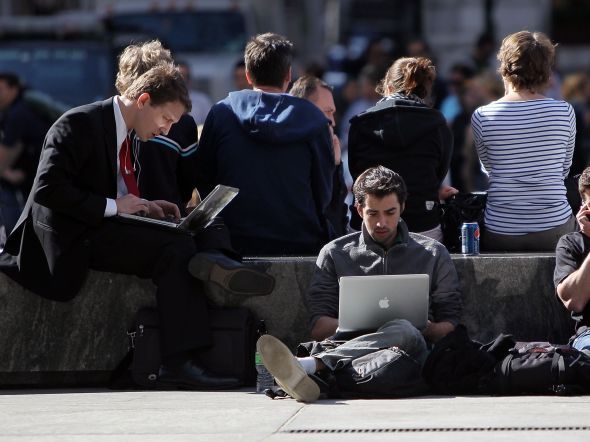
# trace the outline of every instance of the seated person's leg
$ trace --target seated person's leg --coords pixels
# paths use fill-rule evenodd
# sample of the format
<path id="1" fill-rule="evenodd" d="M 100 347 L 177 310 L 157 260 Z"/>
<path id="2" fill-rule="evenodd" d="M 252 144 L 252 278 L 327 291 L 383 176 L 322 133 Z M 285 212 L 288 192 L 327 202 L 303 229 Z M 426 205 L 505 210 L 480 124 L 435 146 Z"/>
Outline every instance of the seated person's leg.
<path id="1" fill-rule="evenodd" d="M 588 328 L 588 329 L 575 338 L 573 342 L 572 343 L 572 347 L 578 350 L 590 350 L 590 328 Z"/>
<path id="2" fill-rule="evenodd" d="M 233 378 L 214 376 L 193 363 L 193 354 L 210 345 L 211 339 L 208 321 L 208 306 L 202 283 L 191 276 L 187 268 L 189 260 L 194 256 L 196 249 L 191 237 L 150 227 L 122 224 L 115 221 L 109 221 L 103 223 L 89 238 L 90 267 L 96 270 L 135 275 L 144 278 L 151 278 L 157 287 L 156 295 L 161 327 L 161 345 L 164 370 L 161 374 L 163 382 L 166 378 L 175 386 L 182 385 L 193 388 L 229 388 L 239 385 L 239 381 Z"/>
<path id="3" fill-rule="evenodd" d="M 384 348 L 397 347 L 403 350 L 411 357 L 421 364 L 424 362 L 427 356 L 427 348 L 426 343 L 421 333 L 409 321 L 400 319 L 391 321 L 385 324 L 374 333 L 368 334 L 352 339 L 333 349 L 314 355 L 314 357 L 320 359 L 326 367 L 335 370 L 347 364 L 349 361 Z"/>
<path id="4" fill-rule="evenodd" d="M 234 259 L 239 260 L 240 258 L 239 254 L 233 249 L 231 242 L 231 238 L 229 230 L 221 217 L 216 217 L 211 224 L 205 229 L 197 233 L 193 238 L 198 250 L 203 251 L 218 251 Z"/>
<path id="5" fill-rule="evenodd" d="M 212 282 L 235 295 L 269 295 L 274 288 L 274 278 L 262 271 L 245 266 L 238 261 L 240 257 L 232 248 L 229 231 L 221 218 L 217 217 L 210 226 L 193 238 L 199 253 L 189 262 L 189 270 L 195 278 Z"/>
<path id="6" fill-rule="evenodd" d="M 333 371 L 346 366 L 352 360 L 385 348 L 397 347 L 403 350 L 422 366 L 428 354 L 426 343 L 421 333 L 409 322 L 405 320 L 395 320 L 387 323 L 374 333 L 364 335 L 346 342 L 336 348 L 319 353 L 310 358 L 296 358 L 286 346 L 275 337 L 268 335 L 261 336 L 257 344 L 257 350 L 261 354 L 264 364 L 279 384 L 289 395 L 302 402 L 311 402 L 318 399 L 320 392 L 319 387 L 308 375 L 320 370 L 327 368 Z"/>
<path id="7" fill-rule="evenodd" d="M 261 356 L 264 365 L 287 394 L 301 402 L 312 402 L 318 399 L 320 394 L 319 386 L 308 376 L 308 372 L 303 367 L 298 360 L 284 344 L 276 338 L 270 335 L 262 335 L 257 342 L 257 350 Z M 311 375 L 317 368 L 312 368 Z"/>

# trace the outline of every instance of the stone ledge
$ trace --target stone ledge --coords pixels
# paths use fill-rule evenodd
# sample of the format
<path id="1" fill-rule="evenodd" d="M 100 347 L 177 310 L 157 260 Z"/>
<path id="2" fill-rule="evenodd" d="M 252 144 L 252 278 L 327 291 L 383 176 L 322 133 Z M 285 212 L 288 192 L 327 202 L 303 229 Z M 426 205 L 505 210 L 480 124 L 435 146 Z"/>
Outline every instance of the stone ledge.
<path id="1" fill-rule="evenodd" d="M 25 290 L 4 275 L 0 274 L 0 313 L 3 319 L 0 325 L 0 385 L 51 385 L 102 384 L 127 351 L 126 331 L 133 323 L 135 312 L 142 306 L 155 305 L 154 287 L 151 281 L 123 275 L 91 272 L 79 296 L 67 303 L 50 302 Z M 483 342 L 490 341 L 501 332 L 512 333 L 519 341 L 548 340 L 554 342 L 565 342 L 573 330 L 568 314 L 555 297 L 552 281 L 554 254 L 486 254 L 475 257 L 452 255 L 463 288 L 464 308 L 463 321 L 473 338 Z M 267 297 L 237 298 L 210 287 L 209 297 L 218 304 L 228 306 L 244 306 L 250 308 L 257 318 L 266 320 L 269 332 L 281 338 L 291 347 L 308 339 L 306 310 L 304 296 L 315 265 L 315 257 L 295 258 L 253 258 L 245 260 L 250 264 L 265 269 L 276 278 L 276 290 Z"/>

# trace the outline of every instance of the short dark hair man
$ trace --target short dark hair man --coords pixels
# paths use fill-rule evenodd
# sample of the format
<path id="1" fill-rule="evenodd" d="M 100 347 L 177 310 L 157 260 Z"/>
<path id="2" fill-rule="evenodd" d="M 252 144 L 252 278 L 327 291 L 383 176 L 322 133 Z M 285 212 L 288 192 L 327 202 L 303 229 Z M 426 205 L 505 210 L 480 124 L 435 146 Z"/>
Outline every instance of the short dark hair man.
<path id="1" fill-rule="evenodd" d="M 224 212 L 224 219 L 232 235 L 232 242 L 242 254 L 303 254 L 316 253 L 326 241 L 335 236 L 326 215 L 332 194 L 332 180 L 335 167 L 328 122 L 316 106 L 308 101 L 285 94 L 291 79 L 292 43 L 280 35 L 268 33 L 255 36 L 248 43 L 244 53 L 247 79 L 255 89 L 231 92 L 225 99 L 213 106 L 207 117 L 197 151 L 199 187 L 206 193 L 219 183 L 241 188 L 240 193 Z"/>
<path id="2" fill-rule="evenodd" d="M 381 166 L 367 170 L 358 177 L 354 185 L 354 192 L 358 211 L 363 220 L 362 231 L 350 234 L 330 242 L 321 250 L 316 263 L 316 270 L 306 297 L 310 314 L 311 337 L 319 341 L 334 335 L 338 327 L 339 278 L 343 276 L 424 273 L 430 276 L 430 302 L 429 321 L 427 327 L 420 332 L 407 320 L 391 320 L 373 333 L 355 338 L 334 349 L 322 351 L 309 358 L 296 359 L 279 340 L 269 335 L 260 338 L 257 345 L 266 366 L 286 392 L 296 399 L 305 402 L 316 400 L 319 395 L 319 388 L 308 375 L 323 369 L 335 371 L 347 366 L 351 361 L 384 348 L 397 346 L 421 366 L 427 357 L 427 342 L 434 343 L 454 329 L 459 320 L 461 312 L 461 297 L 457 275 L 449 255 L 444 246 L 436 241 L 421 235 L 409 232 L 401 217 L 406 199 L 406 187 L 400 175 Z M 399 365 L 399 378 L 419 378 L 421 369 L 417 368 L 409 373 L 406 365 Z"/>
<path id="3" fill-rule="evenodd" d="M 590 310 L 590 196 L 590 166 L 582 172 L 578 182 L 578 188 L 582 200 L 582 204 L 576 216 L 580 231 L 567 234 L 561 237 L 556 248 L 556 263 L 554 275 L 554 281 L 558 297 L 567 309 L 572 312 L 572 316 L 577 320 L 577 325 L 588 327 L 583 329 L 578 327 L 578 335 L 572 343 L 573 347 L 579 350 L 590 350 Z"/>
<path id="4" fill-rule="evenodd" d="M 215 376 L 193 363 L 193 354 L 212 344 L 208 322 L 208 303 L 202 285 L 189 274 L 188 264 L 198 251 L 191 237 L 146 226 L 120 222 L 114 215 L 121 213 L 136 213 L 141 211 L 154 218 L 179 217 L 179 208 L 174 204 L 163 200 L 149 201 L 138 197 L 129 156 L 130 145 L 127 139 L 132 130 L 142 142 L 167 132 L 191 106 L 185 83 L 177 69 L 170 63 L 162 63 L 148 70 L 133 81 L 120 96 L 71 109 L 57 120 L 46 135 L 34 185 L 19 222 L 8 239 L 4 252 L 17 257 L 18 273 L 8 273 L 26 287 L 47 298 L 63 301 L 73 298 L 79 290 L 89 269 L 134 275 L 152 279 L 157 286 L 156 297 L 161 324 L 163 364 L 160 375 L 163 383 L 191 388 L 223 388 L 238 385 L 237 379 Z"/>

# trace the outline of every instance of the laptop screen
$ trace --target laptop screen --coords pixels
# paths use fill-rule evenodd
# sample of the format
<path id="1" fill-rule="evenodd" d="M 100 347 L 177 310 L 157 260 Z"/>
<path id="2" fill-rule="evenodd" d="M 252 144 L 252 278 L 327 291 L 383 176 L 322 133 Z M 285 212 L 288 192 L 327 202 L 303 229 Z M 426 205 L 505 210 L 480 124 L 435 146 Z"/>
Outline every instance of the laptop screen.
<path id="1" fill-rule="evenodd" d="M 395 319 L 406 319 L 419 329 L 425 328 L 428 320 L 429 294 L 429 274 L 406 274 L 398 275 L 347 276 L 340 278 L 339 315 L 339 331 L 355 331 L 360 330 L 375 331 L 385 323 Z"/>

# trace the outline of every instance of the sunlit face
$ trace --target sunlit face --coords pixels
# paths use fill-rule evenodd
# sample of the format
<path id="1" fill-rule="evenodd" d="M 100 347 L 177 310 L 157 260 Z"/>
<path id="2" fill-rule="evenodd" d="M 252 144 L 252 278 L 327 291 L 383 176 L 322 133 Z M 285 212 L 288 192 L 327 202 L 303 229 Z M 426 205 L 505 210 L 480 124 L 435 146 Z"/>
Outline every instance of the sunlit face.
<path id="1" fill-rule="evenodd" d="M 364 206 L 357 205 L 357 210 L 362 219 L 366 229 L 373 240 L 387 249 L 392 245 L 397 235 L 397 228 L 404 206 L 400 204 L 397 196 L 394 192 L 383 197 L 378 197 L 374 195 L 367 195 Z"/>
<path id="2" fill-rule="evenodd" d="M 333 95 L 331 91 L 324 87 L 319 86 L 316 92 L 310 97 L 310 101 L 314 103 L 324 114 L 329 120 L 331 125 L 334 127 L 335 123 L 334 115 L 336 111 L 335 104 L 333 99 Z"/>
<path id="3" fill-rule="evenodd" d="M 136 123 L 134 128 L 139 140 L 146 141 L 159 135 L 167 135 L 172 125 L 177 122 L 185 112 L 185 106 L 179 101 L 169 102 L 162 105 L 152 105 L 148 94 L 142 94 L 137 100 L 138 112 L 136 118 Z M 147 99 L 144 97 L 147 95 Z"/>

